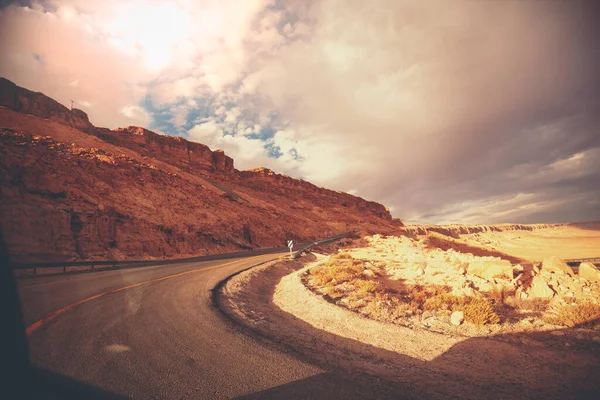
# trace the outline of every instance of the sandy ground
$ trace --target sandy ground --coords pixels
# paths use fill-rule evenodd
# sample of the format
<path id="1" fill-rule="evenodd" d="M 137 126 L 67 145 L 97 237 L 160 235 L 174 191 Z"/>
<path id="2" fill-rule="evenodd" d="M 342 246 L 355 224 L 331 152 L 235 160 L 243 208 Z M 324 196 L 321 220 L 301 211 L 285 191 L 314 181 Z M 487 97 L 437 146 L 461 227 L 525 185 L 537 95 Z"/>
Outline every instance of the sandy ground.
<path id="1" fill-rule="evenodd" d="M 578 329 L 568 329 L 549 332 L 527 332 L 472 338 L 449 336 L 369 320 L 353 312 L 334 305 L 308 290 L 301 282 L 299 270 L 305 266 L 297 261 L 272 264 L 245 272 L 232 278 L 217 297 L 220 308 L 233 319 L 276 344 L 326 368 L 340 368 L 356 375 L 358 379 L 365 374 L 378 376 L 387 385 L 394 385 L 402 396 L 414 398 L 593 398 L 600 390 L 600 344 L 578 338 Z"/>
<path id="2" fill-rule="evenodd" d="M 520 258 L 531 261 L 540 261 L 546 257 L 554 255 L 564 259 L 571 259 L 600 257 L 600 229 L 584 229 L 573 226 L 560 226 L 560 227 L 540 229 L 531 231 L 517 230 L 510 231 L 477 233 L 460 236 L 460 240 L 469 245 L 496 250 Z"/>

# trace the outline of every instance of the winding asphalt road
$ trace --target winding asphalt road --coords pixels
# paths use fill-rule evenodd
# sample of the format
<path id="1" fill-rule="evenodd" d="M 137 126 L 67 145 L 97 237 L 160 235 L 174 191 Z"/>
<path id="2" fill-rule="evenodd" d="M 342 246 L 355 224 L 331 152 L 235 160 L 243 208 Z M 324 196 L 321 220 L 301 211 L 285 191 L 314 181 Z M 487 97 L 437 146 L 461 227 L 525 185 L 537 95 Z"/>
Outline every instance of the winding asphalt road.
<path id="1" fill-rule="evenodd" d="M 281 256 L 272 254 L 252 257 L 165 266 L 158 266 L 70 275 L 21 279 L 18 283 L 24 319 L 28 329 L 31 359 L 35 365 L 128 397 L 148 399 L 279 398 L 291 399 L 310 398 L 342 398 L 346 399 L 399 398 L 398 393 L 375 380 L 364 379 L 336 371 L 328 371 L 301 360 L 265 341 L 249 336 L 227 319 L 211 303 L 211 291 L 218 282 L 239 271 Z"/>

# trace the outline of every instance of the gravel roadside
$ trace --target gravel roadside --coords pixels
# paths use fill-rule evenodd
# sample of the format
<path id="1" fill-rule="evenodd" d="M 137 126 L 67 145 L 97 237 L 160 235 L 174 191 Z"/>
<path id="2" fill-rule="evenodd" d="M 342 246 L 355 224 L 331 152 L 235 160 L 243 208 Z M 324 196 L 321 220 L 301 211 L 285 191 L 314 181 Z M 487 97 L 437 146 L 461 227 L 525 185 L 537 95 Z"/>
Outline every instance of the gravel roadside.
<path id="1" fill-rule="evenodd" d="M 589 347 L 588 343 L 566 342 L 564 337 L 541 332 L 480 338 L 449 337 L 434 333 L 373 321 L 334 305 L 308 290 L 300 280 L 301 270 L 310 267 L 299 262 L 285 261 L 272 263 L 246 271 L 231 278 L 217 295 L 218 306 L 231 318 L 282 348 L 331 370 L 341 370 L 355 375 L 357 379 L 371 377 L 381 379 L 382 384 L 406 397 L 451 398 L 591 398 L 600 391 L 600 383 L 594 378 L 600 375 L 600 346 Z"/>

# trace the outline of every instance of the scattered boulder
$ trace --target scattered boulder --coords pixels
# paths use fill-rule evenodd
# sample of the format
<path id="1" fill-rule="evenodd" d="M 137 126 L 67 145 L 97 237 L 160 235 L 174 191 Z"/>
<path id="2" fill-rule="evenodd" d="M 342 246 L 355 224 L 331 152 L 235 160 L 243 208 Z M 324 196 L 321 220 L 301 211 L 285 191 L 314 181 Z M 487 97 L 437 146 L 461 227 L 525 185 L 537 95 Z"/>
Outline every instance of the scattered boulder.
<path id="1" fill-rule="evenodd" d="M 491 261 L 485 260 L 478 260 L 470 262 L 467 270 L 468 274 L 474 275 L 491 281 L 494 277 L 505 278 L 512 280 L 513 278 L 513 268 L 510 262 L 505 260 L 495 260 Z"/>
<path id="2" fill-rule="evenodd" d="M 460 325 L 464 320 L 464 313 L 461 311 L 455 311 L 451 314 L 450 321 L 453 325 Z"/>
<path id="3" fill-rule="evenodd" d="M 524 271 L 524 267 L 520 264 L 517 264 L 513 266 L 513 271 L 522 272 Z"/>
<path id="4" fill-rule="evenodd" d="M 595 265 L 589 262 L 582 262 L 579 266 L 579 270 L 578 275 L 581 277 L 586 279 L 590 281 L 595 281 L 600 283 L 600 270 L 597 269 Z"/>
<path id="5" fill-rule="evenodd" d="M 520 286 L 522 282 L 521 281 L 520 279 L 523 275 L 523 273 L 519 273 L 511 282 L 512 284 L 516 286 Z"/>
<path id="6" fill-rule="evenodd" d="M 540 276 L 535 276 L 532 281 L 531 285 L 528 291 L 528 296 L 532 298 L 552 298 L 555 293 L 548 285 L 546 281 Z"/>
<path id="7" fill-rule="evenodd" d="M 363 271 L 363 275 L 370 278 L 375 277 L 375 273 L 371 270 L 370 269 L 366 269 Z"/>
<path id="8" fill-rule="evenodd" d="M 573 271 L 564 260 L 555 256 L 551 256 L 544 259 L 541 266 L 541 269 L 550 272 L 561 274 L 566 274 L 572 277 L 575 275 Z"/>
<path id="9" fill-rule="evenodd" d="M 424 311 L 422 315 L 421 316 L 421 320 L 424 321 L 430 318 L 434 317 L 433 313 L 429 311 Z"/>

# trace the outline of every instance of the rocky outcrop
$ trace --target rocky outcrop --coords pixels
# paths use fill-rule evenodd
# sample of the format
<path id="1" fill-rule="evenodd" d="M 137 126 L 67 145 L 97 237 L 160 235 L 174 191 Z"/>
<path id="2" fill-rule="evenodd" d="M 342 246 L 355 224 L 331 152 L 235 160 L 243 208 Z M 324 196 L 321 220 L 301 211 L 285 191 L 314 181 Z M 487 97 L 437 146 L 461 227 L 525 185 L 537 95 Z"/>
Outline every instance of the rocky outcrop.
<path id="1" fill-rule="evenodd" d="M 107 142 L 134 150 L 143 156 L 147 156 L 170 162 L 187 171 L 217 171 L 225 173 L 234 173 L 233 160 L 219 150 L 213 152 L 206 145 L 189 141 L 183 138 L 161 135 L 141 127 L 130 126 L 112 131 L 105 128 L 98 128 L 93 125 L 84 111 L 75 108 L 70 110 L 66 107 L 42 93 L 29 91 L 4 78 L 0 78 L 0 106 L 22 113 L 50 120 L 99 137 Z"/>
<path id="2" fill-rule="evenodd" d="M 448 236 L 457 238 L 462 235 L 486 232 L 519 231 L 532 231 L 540 229 L 544 229 L 562 226 L 563 224 L 498 224 L 494 225 L 410 225 L 402 227 L 402 232 L 408 235 L 426 235 L 432 232 L 436 232 Z"/>
<path id="3" fill-rule="evenodd" d="M 18 86 L 6 79 L 0 77 L 0 106 L 8 108 L 12 110 L 57 122 L 91 134 L 96 129 L 90 122 L 86 113 L 78 109 L 71 110 L 54 100 L 39 92 L 33 92 Z"/>
<path id="4" fill-rule="evenodd" d="M 554 273 L 565 274 L 570 276 L 574 276 L 574 272 L 568 265 L 565 261 L 555 256 L 551 256 L 544 259 L 541 265 L 542 270 Z"/>
<path id="5" fill-rule="evenodd" d="M 216 171 L 226 173 L 234 173 L 233 159 L 225 155 L 222 150 L 211 151 L 209 147 L 203 144 L 192 142 L 180 137 L 161 135 L 141 127 L 129 126 L 124 128 L 119 128 L 113 131 L 104 131 L 103 133 L 111 143 L 134 150 L 143 156 L 151 157 L 174 165 L 188 172 L 209 172 Z"/>
<path id="6" fill-rule="evenodd" d="M 513 280 L 513 266 L 508 260 L 494 260 L 490 261 L 486 260 L 475 260 L 470 262 L 467 269 L 467 273 L 473 275 L 489 280 L 491 280 L 496 277 Z"/>
<path id="7" fill-rule="evenodd" d="M 329 200 L 344 207 L 360 211 L 386 220 L 392 222 L 392 218 L 388 209 L 384 206 L 378 203 L 366 200 L 343 192 L 335 191 L 319 187 L 309 182 L 303 180 L 290 177 L 282 174 L 278 174 L 267 168 L 258 168 L 252 170 L 240 171 L 239 175 L 245 182 L 255 186 L 260 186 L 264 184 L 279 187 L 279 192 L 285 194 L 292 190 L 302 193 L 306 197 L 313 197 L 317 201 L 316 197 Z M 393 223 L 397 226 L 402 226 L 402 222 L 396 219 Z"/>
<path id="8" fill-rule="evenodd" d="M 600 283 L 600 270 L 593 264 L 589 262 L 583 262 L 579 264 L 578 274 L 579 276 L 586 279 L 590 281 L 594 281 Z"/>
<path id="9" fill-rule="evenodd" d="M 212 155 L 212 163 L 213 169 L 220 172 L 229 173 L 234 173 L 234 162 L 232 158 L 226 155 L 223 150 L 215 150 Z"/>
<path id="10" fill-rule="evenodd" d="M 546 280 L 543 276 L 538 275 L 538 276 L 533 277 L 531 284 L 527 292 L 529 298 L 539 298 L 546 299 L 554 297 L 555 293 L 549 286 Z"/>

